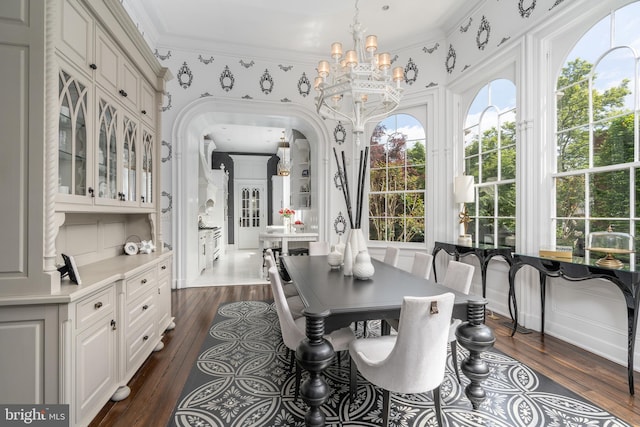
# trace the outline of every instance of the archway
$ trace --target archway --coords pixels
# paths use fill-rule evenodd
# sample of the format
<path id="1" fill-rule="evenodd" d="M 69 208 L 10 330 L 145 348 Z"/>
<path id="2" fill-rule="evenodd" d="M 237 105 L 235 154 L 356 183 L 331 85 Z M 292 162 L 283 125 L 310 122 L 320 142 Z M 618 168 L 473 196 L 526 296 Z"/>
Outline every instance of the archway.
<path id="1" fill-rule="evenodd" d="M 196 226 L 198 210 L 197 197 L 193 197 L 193 189 L 198 189 L 198 168 L 193 166 L 199 163 L 199 146 L 211 123 L 230 123 L 293 128 L 302 132 L 315 147 L 314 169 L 317 173 L 317 183 L 327 182 L 328 177 L 330 140 L 328 132 L 320 118 L 312 111 L 298 105 L 272 102 L 223 99 L 211 97 L 205 97 L 196 100 L 185 107 L 178 115 L 172 127 L 172 139 L 174 147 L 175 160 L 172 166 L 172 188 L 173 200 L 172 237 L 174 252 L 175 289 L 188 287 L 191 282 L 199 276 L 197 255 L 198 231 Z M 317 185 L 318 197 L 318 207 L 315 213 L 318 219 L 320 239 L 326 239 L 328 232 L 326 228 L 326 209 L 329 205 L 329 196 L 326 185 Z"/>

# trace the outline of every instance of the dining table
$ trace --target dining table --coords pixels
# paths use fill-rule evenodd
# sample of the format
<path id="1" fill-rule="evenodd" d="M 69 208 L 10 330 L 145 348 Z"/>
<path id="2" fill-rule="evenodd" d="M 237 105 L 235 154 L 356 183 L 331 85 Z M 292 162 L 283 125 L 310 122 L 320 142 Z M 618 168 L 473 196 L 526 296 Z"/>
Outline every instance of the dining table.
<path id="1" fill-rule="evenodd" d="M 470 401 L 475 411 L 487 397 L 482 384 L 489 374 L 488 366 L 481 355 L 493 346 L 495 339 L 492 329 L 484 324 L 487 300 L 481 297 L 459 293 L 434 281 L 415 276 L 406 271 L 372 258 L 375 274 L 366 281 L 345 275 L 342 269 L 334 269 L 329 265 L 327 256 L 286 256 L 282 259 L 289 275 L 294 284 L 305 307 L 303 312 L 306 318 L 306 337 L 300 344 L 296 352 L 297 361 L 310 374 L 300 388 L 300 395 L 309 406 L 305 417 L 305 426 L 325 426 L 325 415 L 321 408 L 329 396 L 330 390 L 322 372 L 332 363 L 335 353 L 331 345 L 323 336 L 327 333 L 348 326 L 353 322 L 380 319 L 398 319 L 404 296 L 426 297 L 451 292 L 455 297 L 452 317 L 463 320 L 456 332 L 458 343 L 469 352 L 460 369 L 470 382 L 465 389 L 465 394 Z"/>

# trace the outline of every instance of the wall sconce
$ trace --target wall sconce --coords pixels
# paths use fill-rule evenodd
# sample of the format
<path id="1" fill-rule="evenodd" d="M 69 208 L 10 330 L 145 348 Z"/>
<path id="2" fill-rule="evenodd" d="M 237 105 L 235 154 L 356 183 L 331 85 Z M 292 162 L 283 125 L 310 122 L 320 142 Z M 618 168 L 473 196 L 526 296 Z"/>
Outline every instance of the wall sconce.
<path id="1" fill-rule="evenodd" d="M 475 201 L 474 177 L 463 175 L 454 178 L 454 202 L 462 204 L 459 216 L 460 232 L 458 239 L 458 244 L 468 246 L 472 246 L 473 242 L 470 234 L 468 234 L 468 223 L 471 221 L 467 211 L 466 203 L 470 203 Z"/>

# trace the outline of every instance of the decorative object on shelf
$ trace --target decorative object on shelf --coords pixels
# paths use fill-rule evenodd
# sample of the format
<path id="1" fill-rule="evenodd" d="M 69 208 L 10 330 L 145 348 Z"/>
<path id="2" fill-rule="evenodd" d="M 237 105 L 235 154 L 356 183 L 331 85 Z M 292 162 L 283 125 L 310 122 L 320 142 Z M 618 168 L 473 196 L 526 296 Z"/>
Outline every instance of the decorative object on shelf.
<path id="1" fill-rule="evenodd" d="M 371 261 L 369 253 L 365 250 L 361 250 L 357 255 L 353 267 L 353 275 L 356 279 L 363 280 L 367 280 L 371 278 L 375 273 L 375 269 Z"/>
<path id="2" fill-rule="evenodd" d="M 64 264 L 56 269 L 60 272 L 61 278 L 68 276 L 70 280 L 78 285 L 82 284 L 78 270 L 75 260 L 72 255 L 61 254 Z"/>
<path id="3" fill-rule="evenodd" d="M 154 246 L 151 240 L 146 241 L 142 240 L 139 247 L 139 253 L 144 254 L 149 254 L 153 251 L 154 247 Z"/>
<path id="4" fill-rule="evenodd" d="M 303 169 L 301 173 L 302 177 L 308 177 L 309 175 L 309 170 L 307 169 Z"/>
<path id="5" fill-rule="evenodd" d="M 343 254 L 337 250 L 336 246 L 332 246 L 331 251 L 328 255 L 327 257 L 328 263 L 332 269 L 338 269 L 342 266 L 343 260 Z"/>
<path id="6" fill-rule="evenodd" d="M 471 246 L 473 242 L 470 234 L 468 234 L 468 226 L 470 219 L 466 206 L 466 203 L 474 202 L 475 198 L 474 177 L 463 175 L 454 178 L 454 202 L 457 203 L 462 204 L 461 211 L 459 214 L 459 221 L 461 232 L 458 238 L 458 244 L 467 246 Z"/>
<path id="7" fill-rule="evenodd" d="M 276 153 L 280 160 L 277 165 L 278 176 L 289 176 L 291 171 L 290 150 L 290 143 L 285 141 L 285 132 L 283 129 L 282 133 L 281 140 L 278 146 L 277 153 Z"/>
<path id="8" fill-rule="evenodd" d="M 352 123 L 356 144 L 360 144 L 360 135 L 364 133 L 364 126 L 368 121 L 387 116 L 398 107 L 402 93 L 401 81 L 405 79 L 403 67 L 395 67 L 391 73 L 391 54 L 387 52 L 378 54 L 377 35 L 365 35 L 365 31 L 358 19 L 358 0 L 356 0 L 354 20 L 351 26 L 351 32 L 354 43 L 353 49 L 343 53 L 343 45 L 338 42 L 332 43 L 330 55 L 333 61 L 321 60 L 317 65 L 318 74 L 314 85 L 318 93 L 316 100 L 316 109 L 321 116 L 337 120 L 346 119 Z"/>
<path id="9" fill-rule="evenodd" d="M 596 265 L 607 268 L 616 269 L 622 268 L 625 264 L 620 260 L 615 258 L 614 255 L 627 255 L 635 252 L 634 242 L 634 238 L 631 234 L 619 232 L 614 232 L 611 224 L 605 232 L 594 232 L 589 234 L 587 238 L 587 251 L 605 253 L 606 256 L 597 260 Z"/>
<path id="10" fill-rule="evenodd" d="M 297 220 L 293 223 L 293 227 L 294 231 L 304 232 L 304 227 L 305 227 L 303 222 L 299 220 Z"/>
<path id="11" fill-rule="evenodd" d="M 292 225 L 292 218 L 295 214 L 295 210 L 288 208 L 283 208 L 279 210 L 279 214 L 281 215 L 283 222 L 284 228 L 284 232 L 287 233 L 292 233 L 296 232 Z"/>
<path id="12" fill-rule="evenodd" d="M 127 237 L 125 241 L 124 247 L 123 247 L 125 254 L 130 255 L 134 255 L 138 253 L 140 249 L 142 242 L 141 238 L 136 235 L 132 235 Z"/>

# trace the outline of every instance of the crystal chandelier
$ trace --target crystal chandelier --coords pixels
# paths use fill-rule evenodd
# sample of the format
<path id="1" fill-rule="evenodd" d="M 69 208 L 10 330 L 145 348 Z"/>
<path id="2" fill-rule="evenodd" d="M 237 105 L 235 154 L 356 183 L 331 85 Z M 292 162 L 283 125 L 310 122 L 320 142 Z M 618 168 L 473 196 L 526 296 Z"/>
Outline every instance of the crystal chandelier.
<path id="1" fill-rule="evenodd" d="M 330 118 L 334 120 L 349 120 L 352 124 L 356 143 L 360 144 L 360 136 L 364 131 L 364 126 L 368 121 L 386 116 L 398 107 L 402 93 L 401 81 L 405 79 L 403 67 L 395 67 L 391 72 L 391 53 L 377 53 L 377 35 L 364 35 L 365 31 L 358 20 L 358 0 L 356 0 L 354 20 L 351 28 L 354 44 L 354 48 L 343 53 L 343 48 L 341 42 L 336 42 L 331 45 L 331 61 L 323 60 L 319 61 L 317 69 L 318 73 L 314 85 L 318 93 L 316 100 L 317 112 L 324 118 Z"/>

